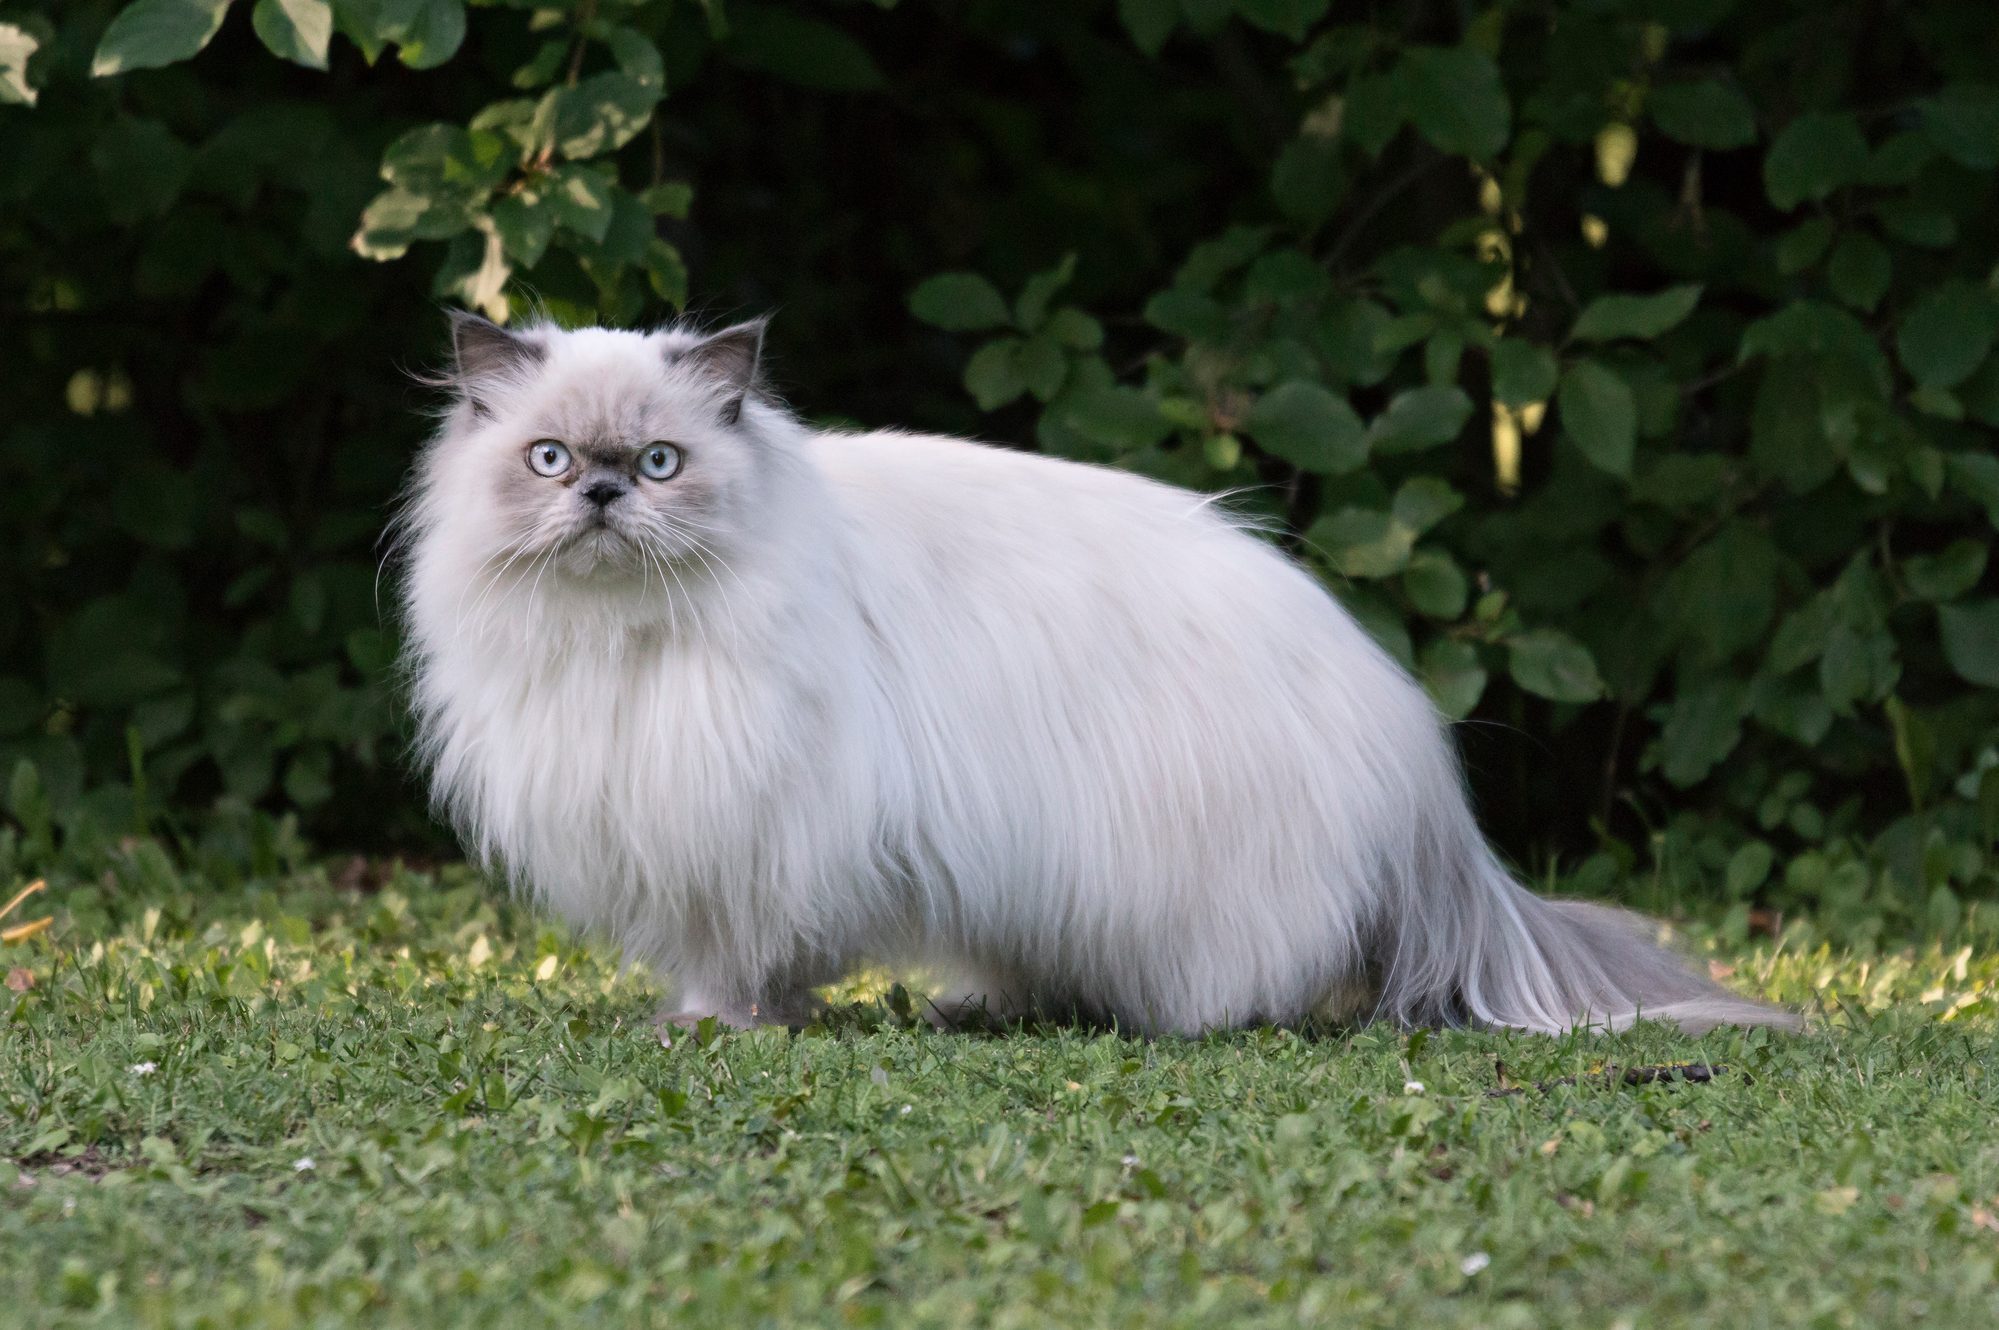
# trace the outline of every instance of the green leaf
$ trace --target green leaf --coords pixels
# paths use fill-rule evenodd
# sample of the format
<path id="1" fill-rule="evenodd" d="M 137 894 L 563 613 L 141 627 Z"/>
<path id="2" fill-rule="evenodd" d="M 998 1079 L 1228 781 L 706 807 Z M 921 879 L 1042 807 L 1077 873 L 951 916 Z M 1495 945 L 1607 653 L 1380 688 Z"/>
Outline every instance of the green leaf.
<path id="1" fill-rule="evenodd" d="M 1518 407 L 1547 400 L 1555 388 L 1559 367 L 1554 355 L 1544 348 L 1515 338 L 1501 340 L 1492 348 L 1492 391 L 1495 399 L 1511 407 Z"/>
<path id="2" fill-rule="evenodd" d="M 1272 228 L 1237 225 L 1229 228 L 1218 237 L 1197 244 L 1189 252 L 1174 275 L 1174 288 L 1209 294 L 1223 278 L 1245 265 L 1265 248 L 1273 233 Z"/>
<path id="3" fill-rule="evenodd" d="M 1044 332 L 1022 340 L 1017 359 L 1019 371 L 1030 392 L 1038 401 L 1047 402 L 1059 393 L 1067 377 L 1069 362 L 1059 342 Z"/>
<path id="4" fill-rule="evenodd" d="M 1417 533 L 1386 512 L 1351 506 L 1314 523 L 1307 531 L 1306 540 L 1326 555 L 1337 572 L 1348 577 L 1370 579 L 1385 578 L 1403 570 L 1408 565 Z"/>
<path id="5" fill-rule="evenodd" d="M 414 13 L 415 0 L 331 0 L 335 32 L 347 37 L 359 50 L 365 63 L 372 67 Z"/>
<path id="6" fill-rule="evenodd" d="M 1228 312 L 1219 301 L 1193 290 L 1175 287 L 1158 292 L 1149 299 L 1143 311 L 1146 321 L 1153 326 L 1191 341 L 1222 342 L 1228 335 L 1230 325 Z"/>
<path id="7" fill-rule="evenodd" d="M 1756 389 L 1750 417 L 1750 458 L 1760 471 L 1781 481 L 1793 494 L 1806 494 L 1828 481 L 1837 472 L 1840 460 L 1822 425 L 1821 403 L 1812 363 L 1800 357 L 1786 356 L 1772 360 Z"/>
<path id="8" fill-rule="evenodd" d="M 1671 607 L 1671 619 L 1682 641 L 1697 646 L 1704 660 L 1716 663 L 1765 640 L 1773 616 L 1779 573 L 1779 553 L 1767 533 L 1752 524 L 1738 520 L 1727 522 L 1716 534 L 1700 544 L 1668 575 L 1663 601 Z"/>
<path id="9" fill-rule="evenodd" d="M 1830 630 L 1819 663 L 1820 691 L 1835 714 L 1851 715 L 1857 703 L 1878 701 L 1893 688 L 1901 675 L 1894 638 L 1877 625 L 1858 627 L 1839 622 Z"/>
<path id="10" fill-rule="evenodd" d="M 664 182 L 647 188 L 640 196 L 642 202 L 651 213 L 683 220 L 689 216 L 693 195 L 693 187 L 685 182 Z"/>
<path id="11" fill-rule="evenodd" d="M 1439 638 L 1426 645 L 1420 657 L 1421 678 L 1434 703 L 1443 714 L 1452 719 L 1461 719 L 1470 713 L 1483 695 L 1488 679 L 1487 671 L 1480 665 L 1476 650 L 1470 643 L 1448 638 Z"/>
<path id="12" fill-rule="evenodd" d="M 1118 15 L 1137 48 L 1148 57 L 1157 56 L 1180 19 L 1179 0 L 1118 0 Z"/>
<path id="13" fill-rule="evenodd" d="M 1085 436 L 1115 448 L 1133 450 L 1156 444 L 1172 430 L 1172 423 L 1161 414 L 1158 401 L 1142 391 L 1122 385 L 1108 385 L 1070 393 L 1064 400 L 1063 417 L 1066 424 Z"/>
<path id="14" fill-rule="evenodd" d="M 1257 400 L 1244 426 L 1262 449 L 1307 471 L 1339 475 L 1362 466 L 1367 456 L 1367 435 L 1359 418 L 1347 401 L 1313 382 L 1294 380 L 1280 385 Z"/>
<path id="15" fill-rule="evenodd" d="M 987 343 L 974 352 L 967 362 L 963 382 L 981 410 L 990 411 L 1010 403 L 1027 391 L 1027 383 L 1020 366 L 1020 353 L 1023 342 L 1019 337 L 1003 337 Z"/>
<path id="16" fill-rule="evenodd" d="M 1924 600 L 1937 601 L 1951 600 L 1976 586 L 1985 571 L 1988 555 L 1986 543 L 1963 538 L 1953 542 L 1942 551 L 1934 555 L 1912 557 L 1902 562 L 1902 578 L 1912 594 Z"/>
<path id="17" fill-rule="evenodd" d="M 1624 338 L 1648 339 L 1658 336 L 1680 323 L 1692 312 L 1703 290 L 1699 283 L 1671 287 L 1652 296 L 1616 294 L 1597 297 L 1583 310 L 1571 332 L 1571 339 L 1585 341 L 1603 341 Z"/>
<path id="18" fill-rule="evenodd" d="M 1958 233 L 1957 221 L 1949 212 L 1914 199 L 1884 201 L 1874 209 L 1883 227 L 1891 236 L 1916 246 L 1941 249 L 1955 244 Z"/>
<path id="19" fill-rule="evenodd" d="M 924 281 L 911 294 L 909 304 L 912 314 L 925 322 L 949 331 L 975 331 L 1004 326 L 1010 321 L 1006 302 L 989 281 L 978 274 L 962 272 L 936 275 Z"/>
<path id="20" fill-rule="evenodd" d="M 1053 297 L 1066 287 L 1072 278 L 1076 267 L 1077 255 L 1071 251 L 1055 267 L 1031 277 L 1024 286 L 1015 308 L 1017 325 L 1024 331 L 1033 331 L 1041 327 L 1048 315 L 1048 306 Z"/>
<path id="21" fill-rule="evenodd" d="M 721 48 L 738 64 L 807 88 L 833 92 L 865 92 L 884 87 L 885 81 L 872 56 L 858 40 L 831 23 L 786 10 L 769 7 L 746 8 L 738 4 L 729 10 L 732 32 Z"/>
<path id="22" fill-rule="evenodd" d="M 29 83 L 27 75 L 28 63 L 40 46 L 40 40 L 19 26 L 11 23 L 0 23 L 0 105 L 35 105 L 39 91 Z"/>
<path id="23" fill-rule="evenodd" d="M 105 31 L 93 58 L 91 72 L 94 77 L 110 76 L 129 70 L 161 67 L 191 58 L 210 42 L 218 30 L 231 0 L 136 0 L 117 14 Z"/>
<path id="24" fill-rule="evenodd" d="M 634 28 L 619 26 L 609 30 L 605 39 L 621 71 L 643 86 L 665 91 L 664 61 L 656 44 L 648 37 Z"/>
<path id="25" fill-rule="evenodd" d="M 1668 711 L 1658 739 L 1662 772 L 1672 784 L 1684 788 L 1702 780 L 1741 743 L 1742 721 L 1748 711 L 1748 689 L 1742 681 L 1734 679 L 1718 679 L 1681 693 Z"/>
<path id="26" fill-rule="evenodd" d="M 1886 247 L 1863 232 L 1850 232 L 1843 236 L 1833 251 L 1828 270 L 1830 288 L 1842 302 L 1871 313 L 1888 290 L 1892 273 L 1891 257 Z"/>
<path id="27" fill-rule="evenodd" d="M 1890 696 L 1884 701 L 1884 710 L 1890 722 L 1896 756 L 1903 773 L 1913 806 L 1920 811 L 1926 803 L 1934 772 L 1936 753 L 1935 729 L 1923 714 L 1909 707 L 1896 697 Z"/>
<path id="28" fill-rule="evenodd" d="M 658 297 L 678 309 L 684 309 L 688 299 L 688 271 L 683 257 L 677 247 L 662 238 L 655 236 L 648 241 L 645 263 L 648 284 Z"/>
<path id="29" fill-rule="evenodd" d="M 1458 437 L 1471 417 L 1473 409 L 1469 397 L 1455 384 L 1433 385 L 1406 390 L 1392 398 L 1387 409 L 1370 424 L 1367 437 L 1370 450 L 1389 453 L 1416 450 L 1452 442 Z"/>
<path id="30" fill-rule="evenodd" d="M 90 153 L 90 164 L 98 178 L 108 216 L 115 222 L 130 224 L 165 213 L 175 204 L 190 176 L 194 153 L 158 121 L 120 116 L 98 132 Z"/>
<path id="31" fill-rule="evenodd" d="M 1775 862 L 1775 852 L 1768 843 L 1761 841 L 1750 841 L 1737 848 L 1730 858 L 1725 871 L 1725 890 L 1731 899 L 1741 900 L 1746 898 L 1766 881 Z"/>
<path id="32" fill-rule="evenodd" d="M 1234 14 L 1236 0 L 1179 0 L 1179 5 L 1189 27 L 1200 37 L 1214 37 Z"/>
<path id="33" fill-rule="evenodd" d="M 1347 86 L 1341 125 L 1341 138 L 1358 148 L 1370 158 L 1378 158 L 1402 126 L 1408 115 L 1401 82 L 1391 71 L 1379 74 L 1356 77 Z"/>
<path id="34" fill-rule="evenodd" d="M 1285 216 L 1308 226 L 1322 222 L 1336 210 L 1344 199 L 1348 181 L 1346 170 L 1336 143 L 1325 139 L 1306 136 L 1295 139 L 1280 151 L 1271 171 L 1271 195 Z"/>
<path id="35" fill-rule="evenodd" d="M 1784 617 L 1772 641 L 1768 656 L 1769 668 L 1781 676 L 1816 661 L 1823 653 L 1834 623 L 1834 602 L 1829 594 L 1821 593 Z"/>
<path id="36" fill-rule="evenodd" d="M 1823 300 L 1798 300 L 1748 326 L 1743 332 L 1737 358 L 1742 364 L 1759 355 L 1816 358 L 1841 362 L 1839 378 L 1846 390 L 1871 389 L 1879 396 L 1886 397 L 1892 384 L 1892 372 L 1876 336 L 1848 311 Z"/>
<path id="37" fill-rule="evenodd" d="M 1604 686 L 1593 658 L 1587 648 L 1565 633 L 1550 629 L 1538 629 L 1517 635 L 1508 642 L 1510 673 L 1517 684 L 1528 692 L 1559 702 L 1582 703 L 1596 700 L 1604 694 Z"/>
<path id="38" fill-rule="evenodd" d="M 1921 385 L 1948 388 L 1968 378 L 1990 352 L 1999 329 L 1999 306 L 1987 290 L 1966 280 L 1954 280 L 1930 290 L 1903 319 L 1896 338 L 1897 354 L 1914 379 Z"/>
<path id="39" fill-rule="evenodd" d="M 1808 112 L 1793 119 L 1776 137 L 1764 162 L 1764 183 L 1770 199 L 1779 209 L 1789 211 L 1804 202 L 1821 200 L 1840 187 L 1861 180 L 1868 166 L 1868 146 L 1851 112 Z"/>
<path id="40" fill-rule="evenodd" d="M 1830 245 L 1834 232 L 1832 221 L 1824 217 L 1812 217 L 1793 228 L 1777 240 L 1772 250 L 1778 271 L 1787 276 L 1802 272 L 1818 263 Z"/>
<path id="41" fill-rule="evenodd" d="M 466 14 L 463 0 L 417 0 L 416 13 L 397 35 L 398 58 L 406 67 L 422 70 L 440 67 L 454 55 L 462 44 L 466 31 Z"/>
<path id="42" fill-rule="evenodd" d="M 532 199 L 518 194 L 499 199 L 491 208 L 491 216 L 500 236 L 507 256 L 521 268 L 531 268 L 540 262 L 553 236 L 556 222 L 555 210 L 539 198 Z"/>
<path id="43" fill-rule="evenodd" d="M 558 88 L 549 95 L 554 99 L 552 132 L 556 148 L 565 157 L 576 161 L 619 149 L 645 129 L 661 97 L 658 89 L 644 85 L 621 72 L 606 71 L 585 78 L 573 88 Z"/>
<path id="44" fill-rule="evenodd" d="M 1690 146 L 1719 151 L 1744 147 L 1756 141 L 1755 111 L 1746 97 L 1733 86 L 1713 79 L 1659 86 L 1648 95 L 1647 106 L 1656 124 L 1667 137 Z"/>
<path id="45" fill-rule="evenodd" d="M 1581 360 L 1570 364 L 1562 375 L 1555 399 L 1564 433 L 1593 465 L 1616 476 L 1629 477 L 1634 456 L 1637 424 L 1636 402 L 1630 386 L 1613 370 L 1595 361 Z"/>
<path id="46" fill-rule="evenodd" d="M 1999 599 L 1990 599 L 1973 603 L 1941 606 L 1938 611 L 1944 657 L 1959 676 L 1982 687 L 1999 688 Z"/>
<path id="47" fill-rule="evenodd" d="M 1987 453 L 1964 452 L 1947 455 L 1945 470 L 1953 488 L 1983 506 L 1992 525 L 1999 528 L 1999 458 Z"/>
<path id="48" fill-rule="evenodd" d="M 1312 27 L 1325 16 L 1332 0 L 1235 0 L 1235 11 L 1249 24 L 1288 38 L 1295 42 L 1303 39 Z"/>
<path id="49" fill-rule="evenodd" d="M 1103 341 L 1103 326 L 1094 318 L 1074 308 L 1065 307 L 1052 312 L 1043 328 L 1042 332 L 1072 350 L 1091 351 L 1099 349 Z"/>
<path id="50" fill-rule="evenodd" d="M 381 174 L 389 183 L 417 194 L 455 193 L 482 198 L 506 179 L 513 165 L 508 140 L 492 131 L 469 131 L 458 126 L 440 123 L 420 126 L 403 134 L 384 151 Z"/>
<path id="51" fill-rule="evenodd" d="M 613 173 L 607 168 L 569 165 L 557 169 L 550 177 L 546 197 L 558 223 L 595 244 L 602 242 L 611 226 L 616 188 Z"/>
<path id="52" fill-rule="evenodd" d="M 1469 581 L 1450 554 L 1438 550 L 1424 549 L 1413 554 L 1408 567 L 1403 574 L 1403 589 L 1414 607 L 1427 617 L 1446 621 L 1455 620 L 1464 613 L 1469 598 Z"/>
<path id="53" fill-rule="evenodd" d="M 1420 535 L 1460 509 L 1465 501 L 1462 495 L 1442 479 L 1431 476 L 1418 476 L 1405 481 L 1398 490 L 1392 502 L 1391 510 L 1396 521 Z"/>
<path id="54" fill-rule="evenodd" d="M 1435 147 L 1446 153 L 1485 161 L 1502 151 L 1511 136 L 1511 109 L 1498 68 L 1489 56 L 1470 47 L 1413 46 L 1406 49 L 1397 67 L 1397 79 L 1406 111 L 1420 133 Z"/>
<path id="55" fill-rule="evenodd" d="M 1999 88 L 1988 84 L 1951 83 L 1934 97 L 1920 104 L 1924 130 L 1936 147 L 1963 165 L 1980 172 L 1999 168 Z"/>
<path id="56" fill-rule="evenodd" d="M 1678 511 L 1706 508 L 1726 489 L 1732 471 L 1730 460 L 1719 455 L 1674 453 L 1661 457 L 1636 477 L 1631 492 L 1635 499 Z"/>
<path id="57" fill-rule="evenodd" d="M 253 28 L 267 49 L 279 57 L 310 68 L 323 70 L 327 68 L 327 56 L 333 23 L 330 0 L 257 0 L 252 16 Z"/>

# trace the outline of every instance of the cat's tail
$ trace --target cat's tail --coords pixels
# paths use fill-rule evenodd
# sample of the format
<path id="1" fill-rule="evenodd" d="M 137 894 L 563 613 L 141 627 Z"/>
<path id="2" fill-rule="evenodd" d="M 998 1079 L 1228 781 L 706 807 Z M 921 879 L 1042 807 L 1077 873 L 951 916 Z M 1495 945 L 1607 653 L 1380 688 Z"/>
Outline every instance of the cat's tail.
<path id="1" fill-rule="evenodd" d="M 1608 905 L 1535 897 L 1506 873 L 1474 830 L 1454 836 L 1456 854 L 1422 856 L 1444 870 L 1425 881 L 1410 881 L 1386 918 L 1391 938 L 1382 968 L 1376 1016 L 1409 1025 L 1464 1024 L 1553 1032 L 1582 1028 L 1621 1029 L 1640 1019 L 1671 1021 L 1694 1035 L 1724 1025 L 1800 1029 L 1803 1021 L 1793 1012 L 1732 993 L 1699 973 L 1656 940 L 1657 924 Z"/>

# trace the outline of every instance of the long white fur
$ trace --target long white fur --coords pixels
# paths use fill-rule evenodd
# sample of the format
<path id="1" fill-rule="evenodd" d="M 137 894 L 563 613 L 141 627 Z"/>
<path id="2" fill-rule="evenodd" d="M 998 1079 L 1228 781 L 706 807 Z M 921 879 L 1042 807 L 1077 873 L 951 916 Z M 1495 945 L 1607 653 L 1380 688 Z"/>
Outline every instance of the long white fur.
<path id="1" fill-rule="evenodd" d="M 680 1008 L 738 1024 L 797 1017 L 811 991 L 865 961 L 934 966 L 963 976 L 963 995 L 1003 1011 L 1083 1012 L 1141 1032 L 1184 1032 L 1303 1017 L 1335 998 L 1364 992 L 1363 1013 L 1406 1023 L 1465 1022 L 1551 1031 L 1658 1016 L 1697 1030 L 1719 1023 L 1791 1023 L 1789 1014 L 1725 993 L 1658 948 L 1631 915 L 1532 897 L 1497 864 L 1472 820 L 1447 734 L 1423 692 L 1310 575 L 1201 497 L 1128 474 L 934 436 L 820 433 L 753 394 L 729 425 L 721 386 L 690 370 L 693 334 L 538 329 L 526 335 L 541 356 L 479 385 L 483 413 L 462 400 L 426 453 L 410 496 L 405 590 L 415 707 L 437 797 L 472 848 L 562 917 L 610 935 L 681 984 Z M 641 528 L 631 551 L 578 542 L 571 494 L 526 517 L 507 502 L 530 440 L 608 435 L 681 441 L 700 501 Z"/>

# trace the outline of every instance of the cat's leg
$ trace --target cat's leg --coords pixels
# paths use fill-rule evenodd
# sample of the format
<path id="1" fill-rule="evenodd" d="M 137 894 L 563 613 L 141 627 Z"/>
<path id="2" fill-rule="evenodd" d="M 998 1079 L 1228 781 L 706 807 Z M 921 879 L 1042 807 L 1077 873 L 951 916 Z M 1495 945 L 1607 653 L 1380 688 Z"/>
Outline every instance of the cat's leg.
<path id="1" fill-rule="evenodd" d="M 754 1002 L 722 999 L 700 988 L 683 987 L 677 999 L 663 1003 L 654 1020 L 664 1038 L 670 1038 L 675 1029 L 692 1029 L 703 1020 L 712 1018 L 722 1027 L 734 1029 L 749 1029 L 768 1022 L 761 1019 L 760 1004 Z"/>
<path id="2" fill-rule="evenodd" d="M 822 1006 L 814 990 L 838 977 L 838 967 L 814 964 L 774 976 L 748 990 L 690 978 L 682 983 L 677 998 L 664 1003 L 655 1020 L 665 1038 L 675 1029 L 691 1029 L 710 1016 L 727 1029 L 749 1029 L 761 1026 L 797 1027 L 809 1024 Z"/>

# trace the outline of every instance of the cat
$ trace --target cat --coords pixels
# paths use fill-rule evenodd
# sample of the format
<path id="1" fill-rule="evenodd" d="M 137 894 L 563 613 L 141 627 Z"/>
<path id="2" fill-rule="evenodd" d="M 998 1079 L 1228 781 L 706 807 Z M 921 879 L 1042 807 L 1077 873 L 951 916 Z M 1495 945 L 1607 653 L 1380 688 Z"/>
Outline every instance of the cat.
<path id="1" fill-rule="evenodd" d="M 418 463 L 402 516 L 407 660 L 419 747 L 437 801 L 470 850 L 567 921 L 605 933 L 680 985 L 662 1019 L 742 1026 L 808 1020 L 815 990 L 872 961 L 954 976 L 934 1002 L 944 1016 L 1076 1016 L 1149 1036 L 1298 1021 L 1345 998 L 1360 1019 L 1558 1031 L 1660 1018 L 1694 1033 L 1721 1024 L 1796 1026 L 1796 1016 L 1713 985 L 1649 939 L 1650 923 L 1604 906 L 1534 897 L 1501 868 L 1474 822 L 1449 736 L 1425 693 L 1309 573 L 1213 500 L 1121 471 L 918 433 L 825 433 L 804 425 L 761 386 L 762 321 L 713 332 L 503 327 L 456 314 L 448 414 Z"/>

